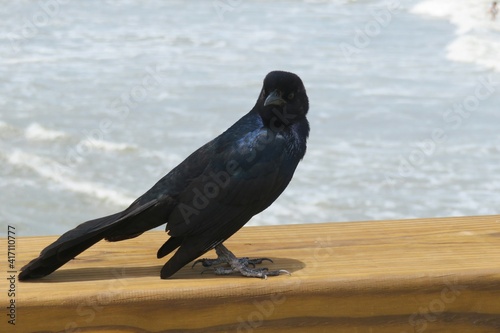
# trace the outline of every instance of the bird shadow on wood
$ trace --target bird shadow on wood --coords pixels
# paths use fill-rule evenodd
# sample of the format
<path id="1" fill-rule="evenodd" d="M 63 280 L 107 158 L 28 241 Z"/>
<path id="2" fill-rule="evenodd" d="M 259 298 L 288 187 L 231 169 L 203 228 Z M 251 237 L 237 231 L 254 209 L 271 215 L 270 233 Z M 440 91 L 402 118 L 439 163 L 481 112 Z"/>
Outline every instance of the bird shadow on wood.
<path id="1" fill-rule="evenodd" d="M 48 276 L 41 279 L 24 281 L 28 283 L 50 283 L 73 282 L 126 279 L 148 277 L 152 277 L 160 279 L 160 272 L 163 265 L 156 265 L 154 266 L 146 266 L 136 267 L 132 266 L 114 267 L 94 267 L 80 268 L 62 269 L 55 272 Z M 193 263 L 190 263 L 180 270 L 170 278 L 164 281 L 173 280 L 201 279 L 222 278 L 243 278 L 240 274 L 236 273 L 224 276 L 216 275 L 208 268 L 203 267 L 200 263 L 192 268 Z M 255 267 L 260 268 L 266 267 L 270 270 L 287 270 L 292 274 L 303 269 L 307 265 L 303 262 L 292 258 L 273 258 L 273 263 L 266 262 Z"/>
<path id="2" fill-rule="evenodd" d="M 40 279 L 24 281 L 22 282 L 35 283 L 49 283 L 72 282 L 94 281 L 103 280 L 114 280 L 146 277 L 159 276 L 162 265 L 158 266 L 134 267 L 132 266 L 112 267 L 94 267 L 78 268 L 62 269 L 55 272 L 50 275 Z"/>

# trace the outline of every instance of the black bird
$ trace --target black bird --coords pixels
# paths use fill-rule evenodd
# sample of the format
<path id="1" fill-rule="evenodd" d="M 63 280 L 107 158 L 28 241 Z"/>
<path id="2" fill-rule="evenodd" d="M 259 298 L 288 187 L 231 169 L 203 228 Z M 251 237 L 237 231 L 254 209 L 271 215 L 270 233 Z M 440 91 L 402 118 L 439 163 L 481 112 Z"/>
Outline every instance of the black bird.
<path id="1" fill-rule="evenodd" d="M 67 232 L 41 252 L 39 256 L 22 268 L 19 280 L 41 278 L 51 273 L 88 248 L 103 239 L 114 242 L 136 237 L 146 231 L 166 223 L 166 229 L 170 237 L 158 251 L 157 257 L 161 258 L 177 249 L 161 270 L 161 278 L 168 278 L 188 263 L 214 248 L 219 258 L 197 260 L 207 267 L 224 263 L 228 265 L 214 268 L 215 274 L 228 274 L 239 271 L 242 275 L 263 278 L 288 272 L 283 270 L 269 271 L 264 268 L 255 270 L 254 265 L 270 259 L 237 259 L 222 243 L 247 223 L 251 218 L 271 205 L 285 189 L 290 181 L 299 162 L 304 157 L 309 130 L 309 124 L 306 118 L 309 106 L 305 88 L 300 78 L 295 74 L 282 71 L 272 71 L 265 77 L 262 89 L 255 105 L 249 112 L 223 133 L 194 152 L 122 212 L 86 222 Z"/>

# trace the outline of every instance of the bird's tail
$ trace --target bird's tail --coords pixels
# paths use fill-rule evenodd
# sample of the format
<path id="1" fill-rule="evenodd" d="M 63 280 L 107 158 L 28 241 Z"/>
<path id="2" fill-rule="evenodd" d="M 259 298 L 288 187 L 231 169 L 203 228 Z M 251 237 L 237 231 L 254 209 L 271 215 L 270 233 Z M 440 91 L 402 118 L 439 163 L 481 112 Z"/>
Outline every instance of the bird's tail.
<path id="1" fill-rule="evenodd" d="M 39 257 L 34 259 L 22 268 L 22 272 L 19 275 L 19 280 L 25 280 L 39 278 L 43 277 L 51 273 L 99 241 L 106 237 L 107 232 L 114 223 L 120 218 L 123 213 L 121 212 L 116 214 L 85 222 L 73 229 L 65 233 L 54 242 L 47 247 L 40 253 Z"/>
<path id="2" fill-rule="evenodd" d="M 131 206 L 127 210 L 111 215 L 82 223 L 75 228 L 65 233 L 41 252 L 39 256 L 31 261 L 21 269 L 22 271 L 19 275 L 19 280 L 24 280 L 40 278 L 45 276 L 53 272 L 76 256 L 101 240 L 106 239 L 110 241 L 118 241 L 135 237 L 148 230 L 165 223 L 164 205 L 156 201 L 152 201 L 148 203 L 137 207 Z"/>

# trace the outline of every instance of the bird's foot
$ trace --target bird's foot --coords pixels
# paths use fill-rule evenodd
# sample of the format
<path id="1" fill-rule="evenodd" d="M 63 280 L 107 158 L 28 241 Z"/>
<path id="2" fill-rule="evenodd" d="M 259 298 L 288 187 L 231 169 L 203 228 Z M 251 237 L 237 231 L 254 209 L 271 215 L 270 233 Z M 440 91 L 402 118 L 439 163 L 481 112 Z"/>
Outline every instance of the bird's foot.
<path id="1" fill-rule="evenodd" d="M 286 274 L 291 275 L 289 271 L 283 270 L 279 270 L 269 271 L 268 268 L 259 268 L 261 269 L 250 268 L 242 263 L 239 260 L 234 263 L 230 263 L 230 267 L 226 268 L 227 267 L 214 267 L 213 272 L 217 275 L 229 275 L 233 273 L 238 272 L 243 276 L 260 278 L 267 279 L 268 276 L 277 276 L 281 274 Z"/>
<path id="2" fill-rule="evenodd" d="M 222 264 L 226 264 L 226 267 L 214 267 L 212 271 L 217 275 L 228 275 L 237 272 L 244 276 L 251 277 L 255 277 L 267 279 L 267 276 L 277 276 L 281 274 L 290 274 L 287 270 L 281 270 L 269 271 L 267 268 L 255 269 L 255 264 L 260 264 L 264 261 L 274 262 L 268 258 L 263 258 L 249 259 L 248 257 L 238 258 L 224 246 L 221 244 L 215 248 L 218 256 L 217 259 L 200 259 L 194 262 L 193 267 L 200 262 L 205 267 L 210 267 Z M 248 267 L 252 265 L 252 268 Z"/>
<path id="3" fill-rule="evenodd" d="M 193 267 L 199 263 L 201 263 L 203 267 L 209 267 L 216 266 L 222 264 L 226 264 L 231 265 L 230 261 L 234 259 L 233 258 L 219 257 L 216 259 L 200 259 L 196 260 L 192 266 Z M 271 259 L 267 258 L 259 258 L 251 259 L 247 257 L 242 257 L 244 258 L 234 258 L 239 262 L 238 264 L 240 265 L 247 266 L 251 265 L 254 269 L 257 264 L 261 264 L 264 261 L 268 261 L 272 263 L 274 262 Z"/>

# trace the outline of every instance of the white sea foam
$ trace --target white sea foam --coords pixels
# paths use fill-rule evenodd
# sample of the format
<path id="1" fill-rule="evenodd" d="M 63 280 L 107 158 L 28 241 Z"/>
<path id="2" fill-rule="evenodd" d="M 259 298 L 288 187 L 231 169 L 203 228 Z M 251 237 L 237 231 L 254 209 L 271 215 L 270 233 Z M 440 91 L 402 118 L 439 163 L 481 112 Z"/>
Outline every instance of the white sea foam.
<path id="1" fill-rule="evenodd" d="M 27 139 L 32 140 L 54 140 L 62 138 L 66 136 L 66 133 L 60 131 L 48 129 L 37 123 L 31 123 L 25 130 L 25 135 Z"/>
<path id="2" fill-rule="evenodd" d="M 0 138 L 6 138 L 10 136 L 18 134 L 19 130 L 19 129 L 12 125 L 0 120 Z"/>
<path id="3" fill-rule="evenodd" d="M 467 62 L 472 63 L 476 63 L 487 68 L 491 68 L 500 72 L 500 64 L 499 60 L 500 50 L 500 41 L 484 36 L 470 35 L 465 35 L 459 37 L 449 45 L 447 49 L 448 53 L 448 59 L 455 61 Z"/>
<path id="4" fill-rule="evenodd" d="M 16 150 L 6 154 L 7 162 L 16 166 L 30 169 L 43 178 L 56 182 L 67 190 L 82 194 L 95 198 L 107 201 L 117 205 L 128 205 L 135 199 L 126 195 L 119 191 L 107 188 L 100 184 L 77 179 L 67 168 L 53 160 Z"/>
<path id="5" fill-rule="evenodd" d="M 416 14 L 430 16 L 447 20 L 456 26 L 456 39 L 448 45 L 447 52 L 447 58 L 453 61 L 475 63 L 484 67 L 500 71 L 500 64 L 497 57 L 500 53 L 500 17 L 497 17 L 496 21 L 492 20 L 488 12 L 491 2 L 479 2 L 472 0 L 459 0 L 455 1 L 441 0 L 428 0 L 420 3 L 412 8 L 412 12 Z"/>
<path id="6" fill-rule="evenodd" d="M 85 140 L 81 143 L 86 147 L 91 149 L 95 149 L 105 151 L 127 151 L 136 150 L 137 146 L 132 144 L 112 142 L 104 140 L 95 140 L 91 139 L 93 140 Z"/>

